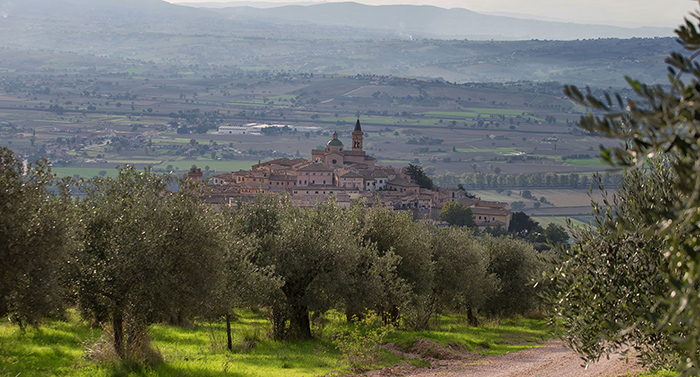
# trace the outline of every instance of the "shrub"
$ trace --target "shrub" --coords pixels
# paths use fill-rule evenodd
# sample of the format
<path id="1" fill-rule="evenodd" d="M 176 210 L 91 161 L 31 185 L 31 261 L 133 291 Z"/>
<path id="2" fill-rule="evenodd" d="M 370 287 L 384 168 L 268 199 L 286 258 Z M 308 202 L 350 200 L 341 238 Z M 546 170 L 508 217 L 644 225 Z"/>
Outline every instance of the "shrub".
<path id="1" fill-rule="evenodd" d="M 380 316 L 373 311 L 368 311 L 362 319 L 353 316 L 353 322 L 349 331 L 336 335 L 337 346 L 342 354 L 345 361 L 352 367 L 358 369 L 368 369 L 377 364 L 381 352 L 381 346 L 385 337 L 390 333 L 392 329 L 390 325 L 384 324 Z"/>

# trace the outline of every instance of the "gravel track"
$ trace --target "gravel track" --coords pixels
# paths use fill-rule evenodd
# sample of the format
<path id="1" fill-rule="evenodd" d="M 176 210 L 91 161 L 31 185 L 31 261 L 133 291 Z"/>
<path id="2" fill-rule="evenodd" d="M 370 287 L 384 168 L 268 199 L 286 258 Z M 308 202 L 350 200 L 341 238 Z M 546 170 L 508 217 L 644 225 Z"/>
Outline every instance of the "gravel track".
<path id="1" fill-rule="evenodd" d="M 554 377 L 586 377 L 590 376 L 607 377 L 632 376 L 643 370 L 630 359 L 629 364 L 619 355 L 611 355 L 609 359 L 603 358 L 599 362 L 583 367 L 583 362 L 578 354 L 564 347 L 562 341 L 549 341 L 540 347 L 503 355 L 485 357 L 466 361 L 462 360 L 441 362 L 440 364 L 434 363 L 435 367 L 414 370 L 399 376 L 414 377 Z"/>

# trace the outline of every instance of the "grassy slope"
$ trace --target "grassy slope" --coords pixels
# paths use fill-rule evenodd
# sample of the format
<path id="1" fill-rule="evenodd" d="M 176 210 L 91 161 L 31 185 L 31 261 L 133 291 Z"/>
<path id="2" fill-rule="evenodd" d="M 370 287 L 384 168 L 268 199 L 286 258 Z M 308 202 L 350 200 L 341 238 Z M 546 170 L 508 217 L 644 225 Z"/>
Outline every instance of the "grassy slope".
<path id="1" fill-rule="evenodd" d="M 313 328 L 317 338 L 309 341 L 289 343 L 270 340 L 267 335 L 270 323 L 258 315 L 246 313 L 238 317 L 233 327 L 235 351 L 226 352 L 225 328 L 223 323 L 198 324 L 188 328 L 159 325 L 151 326 L 152 345 L 163 355 L 165 363 L 152 368 L 134 369 L 125 365 L 97 364 L 84 358 L 84 351 L 102 335 L 102 330 L 89 328 L 75 316 L 67 322 L 52 320 L 38 328 L 31 328 L 23 333 L 7 321 L 0 323 L 0 376 L 183 376 L 308 376 L 325 375 L 334 370 L 348 370 L 334 342 L 334 335 L 347 326 L 337 320 L 342 316 L 337 316 L 324 326 Z M 385 340 L 401 344 L 412 344 L 418 338 L 425 338 L 441 344 L 462 344 L 472 351 L 487 354 L 500 354 L 538 346 L 542 340 L 550 336 L 542 321 L 521 319 L 513 321 L 506 321 L 497 327 L 488 325 L 480 328 L 471 328 L 465 325 L 465 319 L 459 315 L 442 317 L 437 330 L 418 332 L 394 331 Z M 402 361 L 399 356 L 386 352 L 377 367 L 389 366 Z"/>

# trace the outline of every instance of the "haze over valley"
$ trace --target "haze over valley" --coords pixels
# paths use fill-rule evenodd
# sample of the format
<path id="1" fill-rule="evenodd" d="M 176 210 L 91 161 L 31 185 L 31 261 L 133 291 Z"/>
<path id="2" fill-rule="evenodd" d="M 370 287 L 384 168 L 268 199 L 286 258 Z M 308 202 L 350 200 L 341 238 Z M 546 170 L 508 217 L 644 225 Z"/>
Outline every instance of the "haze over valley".
<path id="1" fill-rule="evenodd" d="M 334 130 L 344 136 L 359 117 L 367 134 L 367 151 L 382 163 L 402 166 L 410 162 L 422 164 L 443 185 L 452 186 L 476 179 L 469 174 L 570 173 L 587 175 L 604 168 L 598 159 L 599 138 L 581 133 L 574 124 L 584 110 L 562 96 L 564 82 L 599 89 L 626 87 L 625 75 L 650 83 L 664 84 L 666 55 L 677 46 L 664 28 L 629 28 L 527 20 L 481 14 L 464 9 L 446 9 L 430 6 L 372 6 L 353 3 L 334 3 L 261 9 L 252 7 L 196 8 L 171 4 L 161 0 L 133 1 L 112 0 L 0 1 L 0 85 L 0 145 L 10 147 L 28 159 L 48 156 L 59 174 L 91 176 L 124 163 L 153 166 L 159 171 L 186 171 L 193 165 L 206 168 L 206 174 L 247 168 L 258 160 L 306 156 L 310 150 L 326 143 Z M 288 126 L 261 136 L 224 136 L 218 127 L 247 124 Z M 586 212 L 587 202 L 573 212 Z M 475 183 L 471 189 L 489 186 Z M 298 127 L 315 131 L 294 131 Z"/>

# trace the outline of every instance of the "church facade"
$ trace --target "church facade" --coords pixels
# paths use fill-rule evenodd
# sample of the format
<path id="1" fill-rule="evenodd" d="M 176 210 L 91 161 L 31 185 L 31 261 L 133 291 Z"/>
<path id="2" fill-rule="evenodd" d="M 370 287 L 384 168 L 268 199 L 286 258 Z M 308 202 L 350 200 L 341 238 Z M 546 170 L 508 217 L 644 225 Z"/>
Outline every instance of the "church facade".
<path id="1" fill-rule="evenodd" d="M 363 150 L 363 141 L 364 135 L 358 118 L 352 136 L 351 150 L 346 150 L 344 144 L 339 140 L 337 132 L 334 132 L 333 137 L 327 144 L 325 149 L 321 150 L 312 150 L 312 162 L 319 163 L 333 168 L 344 167 L 353 167 L 360 169 L 371 171 L 375 169 L 375 158 L 366 154 Z"/>

